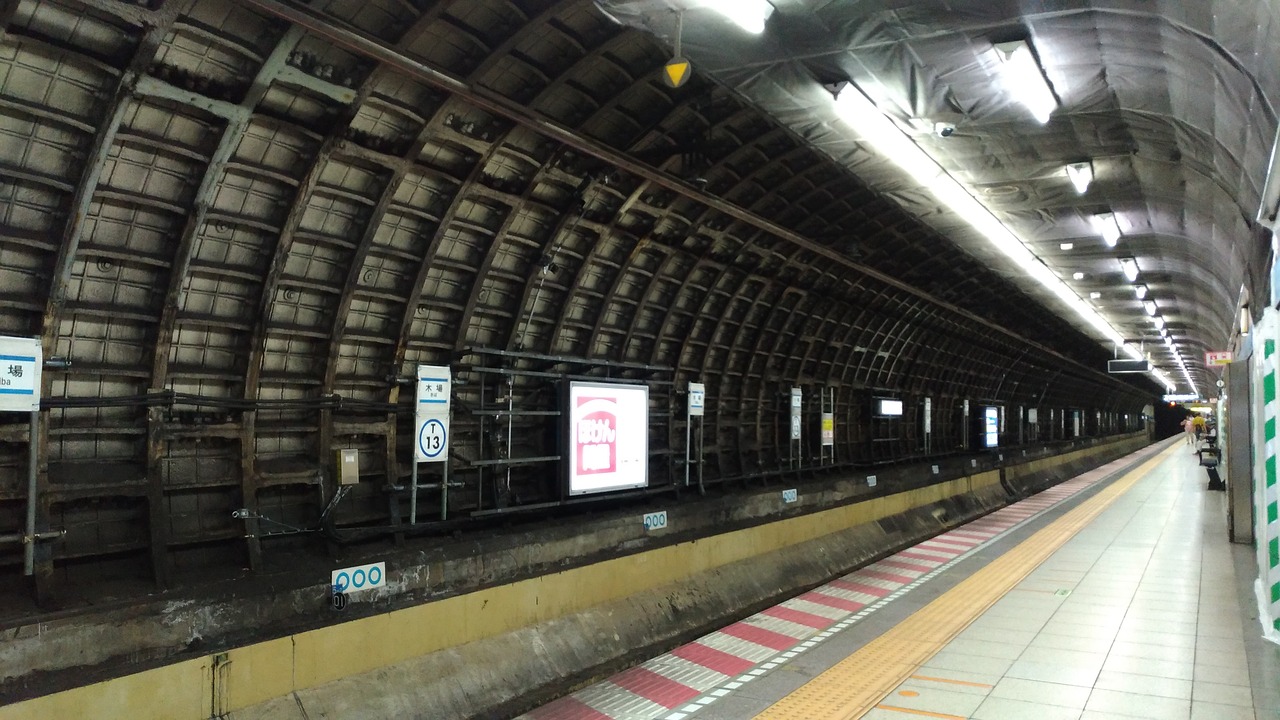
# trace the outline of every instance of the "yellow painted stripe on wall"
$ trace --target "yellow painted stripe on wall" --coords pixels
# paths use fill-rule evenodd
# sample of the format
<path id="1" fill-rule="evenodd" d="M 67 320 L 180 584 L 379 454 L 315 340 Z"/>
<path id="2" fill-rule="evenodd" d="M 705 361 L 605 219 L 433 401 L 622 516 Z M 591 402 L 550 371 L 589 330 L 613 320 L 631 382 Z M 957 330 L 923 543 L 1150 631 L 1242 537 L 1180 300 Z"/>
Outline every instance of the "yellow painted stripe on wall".
<path id="1" fill-rule="evenodd" d="M 148 719 L 175 718 L 208 719 L 211 715 L 211 679 L 209 675 L 210 658 L 200 658 L 164 666 L 159 668 L 73 689 L 25 702 L 0 708 L 0 717 L 27 720 L 70 720 L 84 718 L 133 718 Z"/>
<path id="2" fill-rule="evenodd" d="M 295 686 L 287 690 L 307 688 L 465 643 L 491 637 L 607 603 L 643 591 L 675 583 L 722 566 L 801 543 L 970 490 L 968 477 L 934 486 L 680 544 L 450 598 L 428 604 L 296 635 Z"/>
<path id="3" fill-rule="evenodd" d="M 205 720 L 215 702 L 221 712 L 237 711 L 281 696 L 455 646 L 503 634 L 686 579 L 728 564 L 759 556 L 954 496 L 999 484 L 999 472 L 991 471 L 901 493 L 653 550 L 326 627 L 230 650 L 219 666 L 218 699 L 212 698 L 214 655 L 182 662 L 0 708 L 0 720 L 46 720 L 65 717 L 126 718 L 130 720 Z"/>

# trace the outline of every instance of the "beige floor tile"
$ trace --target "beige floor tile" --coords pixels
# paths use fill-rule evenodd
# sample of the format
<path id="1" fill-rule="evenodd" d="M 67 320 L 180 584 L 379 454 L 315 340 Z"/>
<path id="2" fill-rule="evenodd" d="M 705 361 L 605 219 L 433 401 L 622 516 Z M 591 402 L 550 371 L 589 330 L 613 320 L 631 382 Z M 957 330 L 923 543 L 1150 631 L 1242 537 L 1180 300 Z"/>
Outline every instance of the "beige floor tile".
<path id="1" fill-rule="evenodd" d="M 1227 685 L 1211 682 L 1195 682 L 1193 690 L 1193 700 L 1216 704 L 1235 705 L 1253 708 L 1253 699 L 1250 687 L 1239 685 Z"/>

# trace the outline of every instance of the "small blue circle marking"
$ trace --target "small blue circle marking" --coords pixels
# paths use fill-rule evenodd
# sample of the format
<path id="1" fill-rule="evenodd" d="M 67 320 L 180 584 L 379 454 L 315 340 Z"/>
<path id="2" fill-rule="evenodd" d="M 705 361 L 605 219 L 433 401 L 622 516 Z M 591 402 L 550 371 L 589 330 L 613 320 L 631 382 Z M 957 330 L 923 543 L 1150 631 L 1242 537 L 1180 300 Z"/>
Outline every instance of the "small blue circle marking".
<path id="1" fill-rule="evenodd" d="M 344 571 L 338 574 L 336 579 L 334 585 L 338 592 L 343 592 L 350 585 L 351 580 L 348 574 Z"/>
<path id="2" fill-rule="evenodd" d="M 366 582 L 366 573 L 364 569 L 358 569 L 353 572 L 352 577 L 353 588 L 358 589 L 363 588 Z"/>
<path id="3" fill-rule="evenodd" d="M 418 442 L 423 456 L 429 458 L 435 458 L 441 455 L 447 446 L 447 431 L 442 421 L 433 418 L 424 423 L 419 433 Z"/>
<path id="4" fill-rule="evenodd" d="M 382 571 L 380 567 L 375 566 L 370 568 L 368 573 L 369 583 L 371 586 L 375 586 L 381 583 L 382 579 Z"/>

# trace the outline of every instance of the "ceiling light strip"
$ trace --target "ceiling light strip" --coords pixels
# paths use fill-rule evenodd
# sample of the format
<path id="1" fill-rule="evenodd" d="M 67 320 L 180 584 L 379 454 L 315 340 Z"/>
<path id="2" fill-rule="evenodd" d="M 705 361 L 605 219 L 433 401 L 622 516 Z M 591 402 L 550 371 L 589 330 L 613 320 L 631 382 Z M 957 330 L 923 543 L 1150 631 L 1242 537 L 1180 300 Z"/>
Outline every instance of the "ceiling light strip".
<path id="1" fill-rule="evenodd" d="M 1085 162 L 1073 163 L 1066 166 L 1066 172 L 1078 194 L 1084 194 L 1087 190 L 1094 178 L 1092 163 L 1088 161 Z"/>
<path id="2" fill-rule="evenodd" d="M 1116 247 L 1117 243 L 1121 236 L 1121 231 L 1114 214 L 1110 212 L 1105 212 L 1093 216 L 1093 223 L 1096 230 L 1101 236 L 1108 247 Z"/>
<path id="3" fill-rule="evenodd" d="M 978 231 L 997 249 L 1070 308 L 1091 327 L 1133 359 L 1144 359 L 1141 351 L 1125 341 L 1123 336 L 1071 289 L 1009 229 L 943 168 L 908 137 L 857 88 L 850 83 L 836 98 L 835 107 L 841 119 L 854 130 L 857 137 L 891 160 L 921 186 L 927 188 L 949 209 Z M 1166 386 L 1173 387 L 1164 376 L 1153 372 Z"/>
<path id="4" fill-rule="evenodd" d="M 758 35 L 764 32 L 768 20 L 776 8 L 767 0 L 699 0 L 699 4 L 720 14 L 734 23 L 747 32 Z"/>
<path id="5" fill-rule="evenodd" d="M 1136 281 L 1139 274 L 1139 269 L 1135 258 L 1129 257 L 1123 257 L 1118 259 L 1122 272 L 1129 281 Z"/>
<path id="6" fill-rule="evenodd" d="M 1010 93 L 1030 111 L 1038 122 L 1045 125 L 1058 105 L 1057 101 L 1029 44 L 1025 41 L 1016 41 L 996 45 L 997 54 L 1006 68 L 1005 79 Z"/>

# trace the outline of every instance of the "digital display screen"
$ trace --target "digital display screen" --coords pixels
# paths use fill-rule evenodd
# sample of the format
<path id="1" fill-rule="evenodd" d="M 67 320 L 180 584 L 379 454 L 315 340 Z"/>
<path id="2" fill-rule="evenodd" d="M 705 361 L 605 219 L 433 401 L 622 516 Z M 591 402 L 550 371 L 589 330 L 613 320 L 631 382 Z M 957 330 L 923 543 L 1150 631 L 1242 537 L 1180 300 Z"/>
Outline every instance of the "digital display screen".
<path id="1" fill-rule="evenodd" d="M 903 402 L 897 399 L 877 398 L 874 400 L 875 406 L 875 414 L 878 416 L 895 417 L 903 415 Z"/>
<path id="2" fill-rule="evenodd" d="M 985 407 L 983 419 L 983 437 L 984 447 L 989 448 L 994 448 L 998 447 L 999 420 L 999 409 L 996 407 Z"/>
<path id="3" fill-rule="evenodd" d="M 569 419 L 567 448 L 569 495 L 579 495 L 648 486 L 647 469 L 648 445 L 648 387 L 640 385 L 570 382 L 567 408 Z"/>

